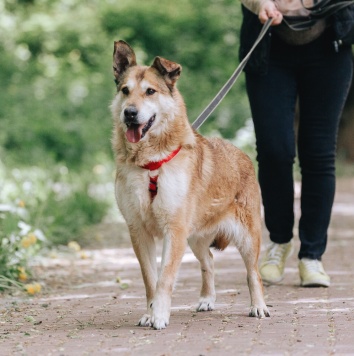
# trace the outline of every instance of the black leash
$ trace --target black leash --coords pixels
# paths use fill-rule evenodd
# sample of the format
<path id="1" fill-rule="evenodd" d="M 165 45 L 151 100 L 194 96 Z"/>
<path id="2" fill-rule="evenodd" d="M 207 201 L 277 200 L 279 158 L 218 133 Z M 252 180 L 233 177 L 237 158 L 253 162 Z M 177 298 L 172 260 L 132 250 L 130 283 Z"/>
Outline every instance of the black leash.
<path id="1" fill-rule="evenodd" d="M 270 18 L 264 24 L 259 35 L 254 44 L 248 53 L 244 58 L 231 76 L 215 97 L 193 123 L 192 127 L 197 130 L 206 120 L 211 114 L 223 99 L 232 87 L 244 68 L 252 53 L 258 44 L 262 39 L 266 33 L 270 26 L 273 20 L 274 19 Z"/>

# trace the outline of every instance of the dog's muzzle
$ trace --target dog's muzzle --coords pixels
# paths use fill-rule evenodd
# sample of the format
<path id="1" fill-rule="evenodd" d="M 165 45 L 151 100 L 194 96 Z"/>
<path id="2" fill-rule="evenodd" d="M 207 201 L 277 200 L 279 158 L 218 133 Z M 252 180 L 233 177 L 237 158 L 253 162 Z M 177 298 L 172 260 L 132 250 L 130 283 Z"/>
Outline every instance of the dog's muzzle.
<path id="1" fill-rule="evenodd" d="M 138 111 L 136 107 L 134 106 L 130 106 L 124 110 L 124 123 L 128 126 L 130 126 L 132 124 L 139 124 L 138 121 Z"/>
<path id="2" fill-rule="evenodd" d="M 144 137 L 146 133 L 150 128 L 155 120 L 156 115 L 153 115 L 146 123 L 140 124 L 138 120 L 138 110 L 133 106 L 128 106 L 124 111 L 124 122 L 127 127 L 126 136 L 127 140 L 132 143 L 136 143 L 140 141 Z"/>

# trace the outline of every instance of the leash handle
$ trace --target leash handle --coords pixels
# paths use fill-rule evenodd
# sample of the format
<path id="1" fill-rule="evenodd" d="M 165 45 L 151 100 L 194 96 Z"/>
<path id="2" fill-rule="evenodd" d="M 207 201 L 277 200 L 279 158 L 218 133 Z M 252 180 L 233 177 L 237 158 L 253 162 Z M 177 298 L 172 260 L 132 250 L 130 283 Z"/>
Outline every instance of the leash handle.
<path id="1" fill-rule="evenodd" d="M 272 18 L 269 18 L 264 24 L 262 28 L 258 37 L 250 50 L 240 63 L 231 76 L 214 98 L 198 117 L 193 123 L 191 127 L 196 130 L 202 125 L 220 103 L 226 95 L 230 90 L 237 79 L 246 65 L 252 53 L 258 44 L 262 39 L 266 33 L 270 26 L 273 20 Z"/>

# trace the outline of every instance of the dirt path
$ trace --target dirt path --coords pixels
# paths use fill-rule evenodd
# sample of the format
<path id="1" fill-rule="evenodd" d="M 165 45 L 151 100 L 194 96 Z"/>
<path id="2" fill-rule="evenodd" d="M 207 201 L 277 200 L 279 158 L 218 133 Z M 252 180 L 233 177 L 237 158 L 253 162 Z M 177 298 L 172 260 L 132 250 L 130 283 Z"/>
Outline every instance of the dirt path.
<path id="1" fill-rule="evenodd" d="M 296 255 L 292 256 L 286 268 L 286 277 L 282 284 L 265 288 L 265 294 L 272 316 L 261 320 L 248 317 L 249 296 L 246 281 L 245 269 L 238 253 L 232 247 L 221 253 L 215 253 L 217 300 L 215 311 L 199 313 L 194 311 L 198 299 L 200 284 L 200 273 L 198 264 L 189 250 L 185 255 L 174 295 L 170 325 L 166 330 L 159 331 L 135 326 L 145 309 L 144 289 L 138 264 L 132 250 L 126 243 L 125 225 L 116 226 L 114 233 L 123 235 L 122 248 L 89 250 L 87 259 L 80 259 L 74 255 L 42 260 L 37 270 L 46 287 L 42 295 L 32 298 L 26 298 L 5 296 L 0 301 L 0 355 L 185 355 L 261 355 L 265 354 L 280 355 L 354 355 L 354 180 L 345 180 L 339 184 L 333 214 L 328 249 L 323 262 L 332 279 L 332 286 L 327 289 L 307 289 L 299 287 Z"/>

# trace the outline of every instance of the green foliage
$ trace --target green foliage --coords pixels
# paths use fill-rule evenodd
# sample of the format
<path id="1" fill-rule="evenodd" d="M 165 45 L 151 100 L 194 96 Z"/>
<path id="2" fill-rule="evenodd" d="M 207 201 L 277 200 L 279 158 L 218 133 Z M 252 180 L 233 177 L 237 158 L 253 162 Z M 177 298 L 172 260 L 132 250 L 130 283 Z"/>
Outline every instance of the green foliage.
<path id="1" fill-rule="evenodd" d="M 108 207 L 108 202 L 104 201 L 99 201 L 88 195 L 88 186 L 86 183 L 83 187 L 74 191 L 64 199 L 58 199 L 57 194 L 52 191 L 47 198 L 45 212 L 40 219 L 41 225 L 43 225 L 45 230 L 50 237 L 50 241 L 54 244 L 59 244 L 66 245 L 69 241 L 73 239 L 73 236 L 78 237 L 82 229 L 87 226 L 99 223 L 105 215 Z"/>
<path id="2" fill-rule="evenodd" d="M 47 245 L 60 244 L 65 245 L 75 237 L 79 235 L 83 228 L 100 222 L 105 215 L 110 204 L 108 196 L 113 198 L 113 191 L 106 195 L 105 185 L 101 184 L 102 175 L 94 172 L 84 177 L 77 173 L 71 172 L 64 166 L 54 166 L 50 171 L 37 167 L 7 170 L 0 166 L 0 184 L 3 188 L 0 192 L 0 199 L 10 205 L 17 201 L 26 206 L 26 214 L 22 214 L 24 223 L 35 226 L 41 230 L 47 238 Z M 9 234 L 17 227 L 17 220 L 8 214 L 3 219 L 5 237 L 9 239 Z M 109 180 L 104 176 L 105 181 Z"/>
<path id="3" fill-rule="evenodd" d="M 111 157 L 110 139 L 112 126 L 109 105 L 114 93 L 111 59 L 114 40 L 123 39 L 129 42 L 137 52 L 140 63 L 150 64 L 155 55 L 159 55 L 183 64 L 183 71 L 179 87 L 185 98 L 191 122 L 193 121 L 218 91 L 237 65 L 238 31 L 240 24 L 240 4 L 227 0 L 212 0 L 207 4 L 200 0 L 163 1 L 127 0 L 116 1 L 42 0 L 0 0 L 0 78 L 2 85 L 0 100 L 0 152 L 6 164 L 17 164 L 49 166 L 57 162 L 62 162 L 70 168 L 96 164 L 102 156 Z M 242 79 L 237 84 L 211 118 L 201 130 L 205 133 L 219 131 L 226 137 L 234 137 L 235 132 L 249 115 Z"/>
<path id="4" fill-rule="evenodd" d="M 46 165 L 56 162 L 64 162 L 72 167 L 78 166 L 101 151 L 105 151 L 106 155 L 110 154 L 109 142 L 111 127 L 111 123 L 108 106 L 112 93 L 112 85 L 107 85 L 108 79 L 103 83 L 104 76 L 108 72 L 109 60 L 103 66 L 101 57 L 104 47 L 98 30 L 90 25 L 97 23 L 95 9 L 87 5 L 79 6 L 80 1 L 73 5 L 66 1 L 35 2 L 31 5 L 18 2 L 15 7 L 10 6 L 13 2 L 5 1 L 5 10 L 0 16 L 2 51 L 0 55 L 0 65 L 5 92 L 1 97 L 0 144 L 4 149 L 3 154 L 6 163 L 37 164 L 42 162 Z M 76 21 L 81 16 L 87 21 Z"/>
<path id="5" fill-rule="evenodd" d="M 37 229 L 26 222 L 29 215 L 27 209 L 22 206 L 22 202 L 16 205 L 5 204 L 0 205 L 0 290 L 9 289 L 21 289 L 23 285 L 17 281 L 26 282 L 31 275 L 31 271 L 28 262 L 39 250 L 41 243 L 45 242 L 45 238 L 41 230 Z"/>

